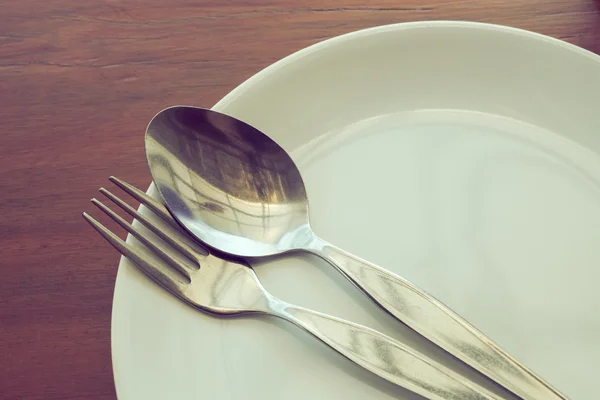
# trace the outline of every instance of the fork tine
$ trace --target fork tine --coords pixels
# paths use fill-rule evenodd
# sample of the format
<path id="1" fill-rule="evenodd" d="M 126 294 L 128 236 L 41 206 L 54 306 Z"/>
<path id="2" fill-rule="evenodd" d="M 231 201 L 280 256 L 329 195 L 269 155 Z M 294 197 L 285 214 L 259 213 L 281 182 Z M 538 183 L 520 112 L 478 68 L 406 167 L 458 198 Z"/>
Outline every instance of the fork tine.
<path id="1" fill-rule="evenodd" d="M 170 213 L 164 204 L 157 200 L 130 184 L 112 175 L 109 180 L 142 204 L 148 208 L 168 223 L 177 231 L 184 242 L 189 246 L 205 256 L 209 254 L 208 248 L 206 248 L 189 234 L 174 218 Z"/>
<path id="2" fill-rule="evenodd" d="M 155 223 L 151 221 L 148 217 L 140 213 L 108 190 L 104 188 L 100 188 L 99 191 L 127 213 L 136 219 L 137 219 L 149 229 L 163 240 L 168 243 L 191 260 L 197 263 L 199 255 L 202 256 L 190 246 L 172 235 L 167 234 L 164 230 L 157 227 Z M 182 228 L 178 227 L 176 231 L 180 232 Z"/>
<path id="3" fill-rule="evenodd" d="M 116 249 L 123 255 L 129 259 L 146 275 L 157 283 L 178 296 L 182 296 L 185 290 L 185 284 L 171 277 L 157 266 L 155 261 L 150 259 L 147 254 L 135 247 L 128 244 L 95 219 L 88 214 L 84 212 L 83 216 L 101 236 L 102 236 Z M 164 270 L 169 270 L 165 266 Z"/>
<path id="4" fill-rule="evenodd" d="M 178 260 L 175 252 L 169 251 L 163 246 L 156 243 L 137 228 L 127 222 L 121 217 L 101 202 L 95 198 L 90 201 L 132 235 L 167 263 L 170 265 L 185 277 L 189 283 L 190 279 L 189 270 L 182 261 Z"/>
<path id="5" fill-rule="evenodd" d="M 159 216 L 178 230 L 181 230 L 181 228 L 171 215 L 165 206 L 145 193 L 128 183 L 116 177 L 112 176 L 108 179 L 138 201 L 146 206 Z"/>

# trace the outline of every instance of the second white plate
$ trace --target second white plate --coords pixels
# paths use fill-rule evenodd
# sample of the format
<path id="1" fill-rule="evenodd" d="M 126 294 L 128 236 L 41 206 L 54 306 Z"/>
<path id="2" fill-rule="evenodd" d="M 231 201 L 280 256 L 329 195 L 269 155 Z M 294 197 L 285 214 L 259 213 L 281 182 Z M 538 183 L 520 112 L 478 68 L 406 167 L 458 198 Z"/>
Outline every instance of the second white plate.
<path id="1" fill-rule="evenodd" d="M 293 153 L 307 185 L 312 226 L 318 235 L 418 284 L 468 319 L 526 365 L 574 399 L 594 397 L 596 361 L 600 356 L 600 296 L 595 289 L 600 279 L 600 142 L 600 57 L 560 41 L 515 29 L 474 23 L 442 22 L 393 25 L 353 33 L 312 46 L 260 72 L 214 107 L 257 126 Z M 116 387 L 120 399 L 332 399 L 368 399 L 417 398 L 354 366 L 298 329 L 270 319 L 218 319 L 195 311 L 163 292 L 122 259 L 115 291 L 112 339 Z M 282 299 L 368 325 L 407 342 L 454 367 L 465 370 L 384 314 L 330 267 L 315 258 L 294 256 L 255 267 L 266 288 Z"/>

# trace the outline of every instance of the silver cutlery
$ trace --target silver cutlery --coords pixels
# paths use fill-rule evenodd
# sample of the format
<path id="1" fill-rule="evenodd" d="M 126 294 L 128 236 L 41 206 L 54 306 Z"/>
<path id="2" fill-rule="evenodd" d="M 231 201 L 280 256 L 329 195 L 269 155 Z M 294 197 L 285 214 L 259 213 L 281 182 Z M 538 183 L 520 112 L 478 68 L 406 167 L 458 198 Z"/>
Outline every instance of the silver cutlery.
<path id="1" fill-rule="evenodd" d="M 561 393 L 511 356 L 468 322 L 432 296 L 403 278 L 340 249 L 316 236 L 309 226 L 308 199 L 300 173 L 293 161 L 283 148 L 257 129 L 232 117 L 207 109 L 179 106 L 163 110 L 152 119 L 146 130 L 146 153 L 153 179 L 171 213 L 187 230 L 207 245 L 229 254 L 245 258 L 276 255 L 297 251 L 306 251 L 317 255 L 330 263 L 382 308 L 429 340 L 525 400 L 546 400 L 567 399 Z M 372 207 L 377 207 L 377 193 L 373 193 Z"/>
<path id="2" fill-rule="evenodd" d="M 93 203 L 139 241 L 145 248 L 128 244 L 87 213 L 83 214 L 84 218 L 113 246 L 123 255 L 132 261 L 143 273 L 184 302 L 202 311 L 216 315 L 266 314 L 287 320 L 308 332 L 350 360 L 387 380 L 432 400 L 467 399 L 500 399 L 495 395 L 449 369 L 415 352 L 401 343 L 372 329 L 337 318 L 286 303 L 274 297 L 265 291 L 251 267 L 240 262 L 226 259 L 210 253 L 184 233 L 163 205 L 134 187 L 112 176 L 112 181 L 160 217 L 154 219 L 140 213 L 103 187 L 99 190 L 119 207 L 143 224 L 146 229 L 129 223 L 97 199 L 92 199 Z"/>

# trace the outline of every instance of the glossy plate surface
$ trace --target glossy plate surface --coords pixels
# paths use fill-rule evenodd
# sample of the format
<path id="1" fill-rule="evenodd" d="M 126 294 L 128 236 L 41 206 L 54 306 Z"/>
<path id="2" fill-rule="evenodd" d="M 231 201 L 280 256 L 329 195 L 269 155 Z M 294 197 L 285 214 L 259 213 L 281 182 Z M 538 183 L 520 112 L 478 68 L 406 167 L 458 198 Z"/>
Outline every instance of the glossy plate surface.
<path id="1" fill-rule="evenodd" d="M 289 56 L 246 81 L 214 107 L 258 127 L 292 153 L 307 186 L 312 227 L 323 238 L 407 278 L 442 300 L 571 398 L 593 398 L 600 347 L 600 293 L 595 288 L 600 279 L 600 127 L 600 57 L 560 41 L 524 31 L 490 25 L 456 22 L 427 22 L 378 27 L 328 40 Z M 418 398 L 364 372 L 295 327 L 268 318 L 220 319 L 194 311 L 151 283 L 126 261 L 121 260 L 115 292 L 112 330 L 113 364 L 119 399 L 271 399 L 365 399 Z M 298 256 L 256 263 L 256 271 L 268 290 L 282 299 L 379 329 L 468 374 L 461 366 L 429 346 L 389 318 L 332 269 L 316 258 Z"/>

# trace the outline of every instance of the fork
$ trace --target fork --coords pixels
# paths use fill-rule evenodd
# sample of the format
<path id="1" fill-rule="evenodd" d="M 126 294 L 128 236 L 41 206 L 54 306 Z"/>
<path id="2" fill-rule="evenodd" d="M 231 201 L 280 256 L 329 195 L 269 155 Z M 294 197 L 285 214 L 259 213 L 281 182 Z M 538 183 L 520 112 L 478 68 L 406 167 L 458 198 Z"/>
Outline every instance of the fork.
<path id="1" fill-rule="evenodd" d="M 90 200 L 100 209 L 146 247 L 145 252 L 141 247 L 128 244 L 84 211 L 83 216 L 102 236 L 124 256 L 129 259 L 146 275 L 165 289 L 192 307 L 214 315 L 264 314 L 281 318 L 292 323 L 308 332 L 348 359 L 381 377 L 391 382 L 431 400 L 460 400 L 500 399 L 497 395 L 386 335 L 366 327 L 315 311 L 289 304 L 270 295 L 263 287 L 253 269 L 242 261 L 228 259 L 212 253 L 188 236 L 171 216 L 165 206 L 137 188 L 115 177 L 110 177 L 111 181 L 160 217 L 162 224 L 135 209 L 106 189 L 101 188 L 100 192 L 148 229 L 140 229 L 140 225 L 132 225 L 97 199 Z"/>

